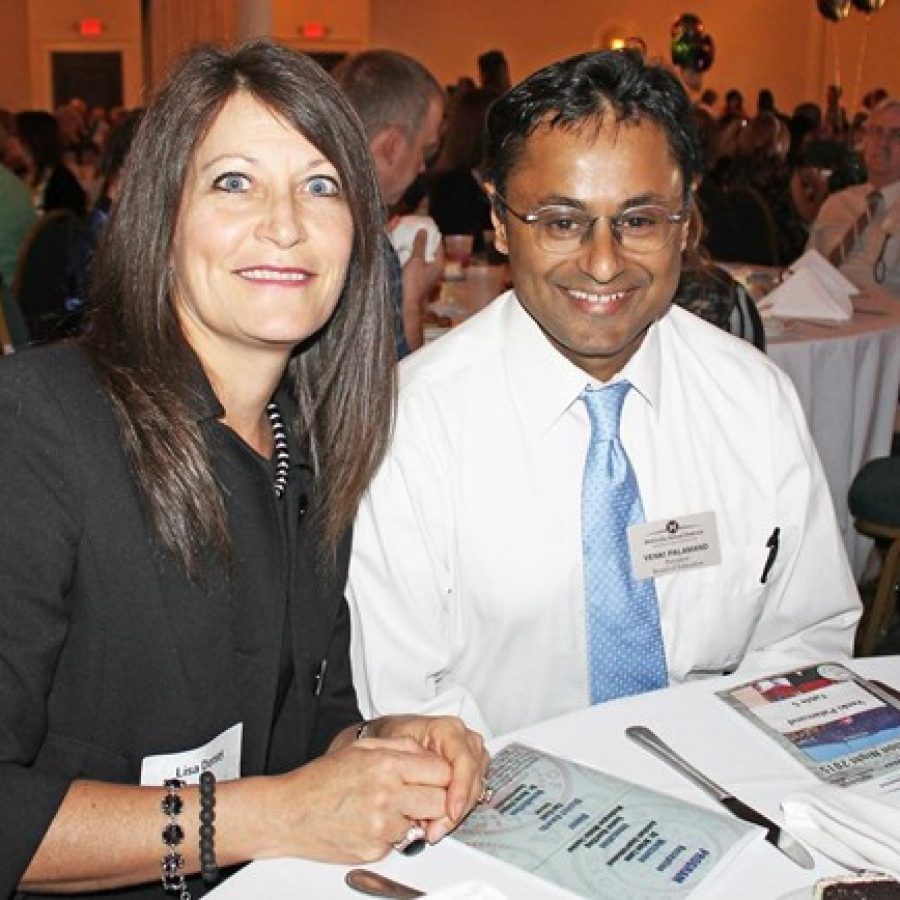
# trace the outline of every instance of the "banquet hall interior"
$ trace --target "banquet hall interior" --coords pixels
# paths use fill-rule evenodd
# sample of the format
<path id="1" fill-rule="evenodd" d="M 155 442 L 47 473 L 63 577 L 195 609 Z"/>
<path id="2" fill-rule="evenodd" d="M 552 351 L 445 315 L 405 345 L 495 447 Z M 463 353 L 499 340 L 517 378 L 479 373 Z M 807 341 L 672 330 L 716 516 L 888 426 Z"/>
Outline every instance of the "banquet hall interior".
<path id="1" fill-rule="evenodd" d="M 328 69 L 348 55 L 370 48 L 388 48 L 410 54 L 426 66 L 453 97 L 476 87 L 479 55 L 499 49 L 507 61 L 512 84 L 553 60 L 593 49 L 638 47 L 647 57 L 662 60 L 679 72 L 697 111 L 699 125 L 713 157 L 731 163 L 753 139 L 753 154 L 766 139 L 764 125 L 774 128 L 774 155 L 737 187 L 732 179 L 741 166 L 731 166 L 723 181 L 711 165 L 700 188 L 707 228 L 704 249 L 757 299 L 767 272 L 784 269 L 802 255 L 811 224 L 827 194 L 866 180 L 860 150 L 867 118 L 882 97 L 900 97 L 896 37 L 900 32 L 900 0 L 758 0 L 728 3 L 711 0 L 569 0 L 563 4 L 529 0 L 137 0 L 0 0 L 5 36 L 0 62 L 0 135 L 7 139 L 6 165 L 15 170 L 16 156 L 7 152 L 22 113 L 54 113 L 64 139 L 64 163 L 83 189 L 81 215 L 99 200 L 102 180 L 97 171 L 108 137 L 164 78 L 175 58 L 197 42 L 232 43 L 263 35 L 314 56 Z M 833 326 L 815 321 L 757 327 L 755 339 L 795 380 L 826 470 L 854 573 L 871 610 L 877 592 L 881 558 L 898 559 L 900 511 L 884 532 L 860 531 L 846 497 L 858 472 L 872 458 L 896 453 L 900 296 L 895 296 L 861 325 L 834 333 Z M 2 283 L 5 318 L 0 323 L 5 351 L 23 346 L 35 337 L 10 306 L 10 286 L 25 282 L 10 269 Z M 895 582 L 879 593 L 886 615 L 868 649 L 876 653 L 900 652 Z M 792 198 L 769 177 L 776 168 L 801 184 L 801 195 Z M 433 334 L 454 321 L 437 311 L 430 318 Z M 841 369 L 834 359 L 841 338 L 851 359 Z M 406 212 L 429 212 L 420 197 L 410 196 Z M 480 227 L 475 234 L 475 251 L 485 253 Z M 863 372 L 860 358 L 881 360 Z M 759 235 L 752 235 L 754 216 L 760 218 Z M 829 395 L 845 391 L 845 404 Z"/>

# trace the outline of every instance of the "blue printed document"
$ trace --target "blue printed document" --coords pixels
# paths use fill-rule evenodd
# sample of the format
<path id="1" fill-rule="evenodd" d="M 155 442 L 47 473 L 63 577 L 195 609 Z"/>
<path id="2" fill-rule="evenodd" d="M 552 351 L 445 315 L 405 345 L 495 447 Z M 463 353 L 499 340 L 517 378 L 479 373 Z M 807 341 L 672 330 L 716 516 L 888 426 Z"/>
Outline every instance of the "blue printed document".
<path id="1" fill-rule="evenodd" d="M 494 793 L 489 804 L 479 806 L 453 834 L 457 840 L 586 898 L 616 898 L 622 900 L 657 897 L 680 898 L 699 894 L 701 883 L 707 888 L 715 875 L 748 842 L 762 837 L 763 831 L 736 818 L 673 798 L 636 784 L 520 744 L 511 744 L 496 755 L 491 764 L 488 783 Z"/>

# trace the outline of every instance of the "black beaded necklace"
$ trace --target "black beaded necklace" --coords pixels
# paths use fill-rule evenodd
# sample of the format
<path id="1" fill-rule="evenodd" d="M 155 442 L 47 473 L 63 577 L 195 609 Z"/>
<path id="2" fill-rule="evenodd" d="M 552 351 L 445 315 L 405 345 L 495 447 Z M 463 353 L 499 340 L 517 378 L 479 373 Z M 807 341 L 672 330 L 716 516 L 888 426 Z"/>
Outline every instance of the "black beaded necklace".
<path id="1" fill-rule="evenodd" d="M 282 498 L 287 485 L 290 460 L 285 426 L 276 403 L 274 401 L 267 404 L 266 411 L 271 425 L 273 436 L 275 463 L 274 490 L 277 498 Z"/>

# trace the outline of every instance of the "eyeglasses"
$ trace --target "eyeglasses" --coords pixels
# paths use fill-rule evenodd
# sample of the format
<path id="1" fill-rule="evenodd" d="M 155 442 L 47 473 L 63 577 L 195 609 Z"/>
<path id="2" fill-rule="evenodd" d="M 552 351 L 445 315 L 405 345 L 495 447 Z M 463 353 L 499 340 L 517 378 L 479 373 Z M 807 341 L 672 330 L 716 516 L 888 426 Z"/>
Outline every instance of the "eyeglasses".
<path id="1" fill-rule="evenodd" d="M 865 137 L 877 140 L 885 140 L 886 142 L 895 144 L 900 143 L 900 128 L 893 127 L 891 128 L 885 128 L 881 126 L 871 126 L 865 130 Z"/>
<path id="2" fill-rule="evenodd" d="M 576 252 L 590 236 L 594 226 L 600 219 L 608 222 L 613 237 L 624 250 L 635 253 L 648 253 L 660 250 L 670 241 L 677 225 L 685 221 L 689 215 L 689 205 L 675 213 L 663 205 L 650 204 L 631 207 L 613 216 L 593 216 L 580 208 L 563 205 L 548 205 L 528 214 L 523 214 L 513 209 L 502 195 L 494 191 L 491 199 L 500 214 L 503 208 L 524 223 L 535 227 L 535 235 L 538 246 L 547 252 L 564 254 Z"/>

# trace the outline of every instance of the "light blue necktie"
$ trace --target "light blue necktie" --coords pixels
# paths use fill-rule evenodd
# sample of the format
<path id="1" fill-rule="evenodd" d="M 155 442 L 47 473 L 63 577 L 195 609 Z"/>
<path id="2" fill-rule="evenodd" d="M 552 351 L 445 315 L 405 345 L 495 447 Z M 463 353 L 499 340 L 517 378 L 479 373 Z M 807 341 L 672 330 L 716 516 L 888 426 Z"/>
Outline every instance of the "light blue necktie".
<path id="1" fill-rule="evenodd" d="M 582 395 L 591 423 L 591 437 L 585 465 L 582 493 L 582 532 L 587 648 L 591 702 L 595 703 L 665 687 L 668 683 L 665 653 L 660 627 L 658 603 L 653 578 L 636 581 L 631 569 L 626 530 L 631 525 L 645 520 L 635 474 L 619 438 L 619 423 L 624 400 L 632 385 L 626 381 L 621 381 L 600 389 L 586 389 Z"/>

